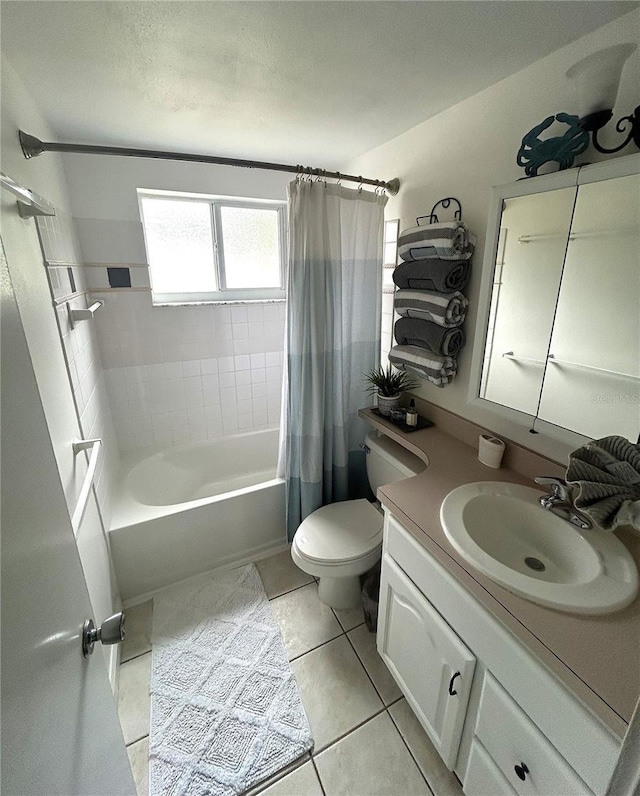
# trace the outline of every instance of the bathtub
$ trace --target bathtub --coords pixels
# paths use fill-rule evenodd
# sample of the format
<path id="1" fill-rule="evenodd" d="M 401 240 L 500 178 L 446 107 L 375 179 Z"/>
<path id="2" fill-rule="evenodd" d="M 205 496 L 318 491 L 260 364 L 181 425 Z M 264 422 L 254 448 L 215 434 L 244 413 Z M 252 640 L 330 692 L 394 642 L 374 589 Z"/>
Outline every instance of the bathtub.
<path id="1" fill-rule="evenodd" d="M 109 538 L 116 576 L 123 600 L 129 600 L 221 565 L 249 560 L 284 547 L 286 543 L 284 480 L 276 478 L 278 429 L 230 436 L 203 443 L 170 447 L 147 456 L 130 459 L 123 468 L 115 498 Z"/>

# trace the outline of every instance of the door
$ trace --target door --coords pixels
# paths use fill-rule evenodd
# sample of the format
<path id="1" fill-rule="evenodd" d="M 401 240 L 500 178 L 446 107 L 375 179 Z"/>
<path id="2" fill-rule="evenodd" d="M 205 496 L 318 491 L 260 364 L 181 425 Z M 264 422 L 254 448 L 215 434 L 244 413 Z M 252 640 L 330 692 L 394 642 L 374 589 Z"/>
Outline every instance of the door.
<path id="1" fill-rule="evenodd" d="M 2 792 L 8 796 L 39 794 L 135 794 L 135 789 L 103 657 L 98 653 L 85 660 L 81 651 L 81 630 L 84 620 L 91 616 L 90 603 L 74 536 L 5 256 L 4 247 L 0 251 L 2 298 L 0 310 L 2 323 L 2 753 L 0 773 Z M 14 203 L 3 202 L 3 235 L 10 230 L 11 248 L 7 248 L 7 257 L 28 256 L 34 222 L 18 219 Z"/>
<path id="2" fill-rule="evenodd" d="M 406 575 L 389 556 L 385 555 L 382 563 L 379 622 L 377 641 L 378 651 L 449 769 L 454 770 L 475 666 L 475 657 Z"/>

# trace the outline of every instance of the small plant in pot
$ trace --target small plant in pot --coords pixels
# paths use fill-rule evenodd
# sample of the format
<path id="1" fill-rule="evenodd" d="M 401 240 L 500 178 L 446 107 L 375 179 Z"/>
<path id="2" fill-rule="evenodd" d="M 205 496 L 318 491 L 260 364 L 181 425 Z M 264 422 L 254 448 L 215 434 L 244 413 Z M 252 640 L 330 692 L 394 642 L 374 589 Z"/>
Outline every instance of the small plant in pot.
<path id="1" fill-rule="evenodd" d="M 399 371 L 388 365 L 386 371 L 381 367 L 376 368 L 367 373 L 364 378 L 369 384 L 367 391 L 376 394 L 378 408 L 381 414 L 387 416 L 391 416 L 391 410 L 398 407 L 401 399 L 401 392 L 413 389 L 418 386 L 417 380 L 405 371 Z"/>

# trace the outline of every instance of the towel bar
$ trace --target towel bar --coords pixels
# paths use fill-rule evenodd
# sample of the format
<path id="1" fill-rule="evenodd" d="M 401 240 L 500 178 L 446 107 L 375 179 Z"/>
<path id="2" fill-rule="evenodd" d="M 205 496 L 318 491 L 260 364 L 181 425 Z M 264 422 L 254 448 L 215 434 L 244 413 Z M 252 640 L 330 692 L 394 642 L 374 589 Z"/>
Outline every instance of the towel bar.
<path id="1" fill-rule="evenodd" d="M 75 440 L 72 445 L 74 456 L 83 450 L 91 450 L 89 462 L 76 507 L 71 518 L 74 534 L 77 535 L 88 501 L 91 488 L 97 466 L 102 440 L 98 438 L 87 440 Z"/>

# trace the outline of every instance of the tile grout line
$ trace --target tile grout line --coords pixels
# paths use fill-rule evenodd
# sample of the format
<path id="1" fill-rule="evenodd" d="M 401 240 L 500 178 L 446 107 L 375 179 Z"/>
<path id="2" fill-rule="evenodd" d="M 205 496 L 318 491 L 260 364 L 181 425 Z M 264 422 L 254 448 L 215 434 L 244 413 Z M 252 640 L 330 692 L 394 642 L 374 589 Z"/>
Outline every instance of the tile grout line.
<path id="1" fill-rule="evenodd" d="M 411 758 L 414 762 L 418 770 L 426 784 L 432 796 L 434 796 L 435 792 L 430 783 L 405 739 L 401 730 L 388 709 L 387 712 L 391 721 L 403 742 Z"/>
<path id="2" fill-rule="evenodd" d="M 326 794 L 317 766 L 313 757 L 312 755 L 311 757 L 311 763 L 313 767 L 317 777 L 323 796 L 326 796 Z"/>
<path id="3" fill-rule="evenodd" d="M 127 660 L 121 660 L 119 666 L 123 666 L 125 664 L 151 653 L 152 652 L 151 645 L 149 649 L 149 650 L 146 651 L 133 656 L 130 658 L 125 659 Z"/>
<path id="4" fill-rule="evenodd" d="M 378 697 L 386 709 L 388 707 L 382 695 L 376 686 L 364 663 L 351 639 L 349 638 L 348 633 L 345 633 L 348 641 L 353 651 L 365 672 Z"/>
<path id="5" fill-rule="evenodd" d="M 310 752 L 312 759 L 322 754 L 350 735 L 354 732 L 362 727 L 370 721 L 376 718 L 387 710 L 384 705 L 370 716 L 360 722 L 325 746 L 317 753 L 313 751 Z"/>

